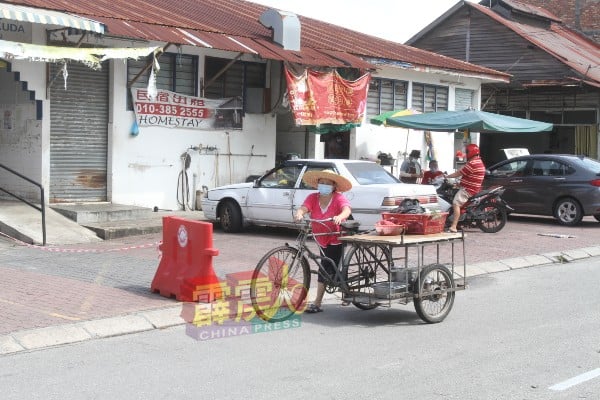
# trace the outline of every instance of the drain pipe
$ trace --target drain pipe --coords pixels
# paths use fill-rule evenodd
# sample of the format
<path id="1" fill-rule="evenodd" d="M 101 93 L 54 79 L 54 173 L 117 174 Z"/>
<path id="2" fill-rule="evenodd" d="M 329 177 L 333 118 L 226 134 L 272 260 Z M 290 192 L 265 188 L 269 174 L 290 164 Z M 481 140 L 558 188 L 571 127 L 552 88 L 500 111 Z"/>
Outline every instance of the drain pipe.
<path id="1" fill-rule="evenodd" d="M 227 139 L 227 150 L 229 173 L 229 184 L 233 183 L 232 182 L 232 174 L 231 155 L 232 155 L 231 151 L 230 140 L 230 136 L 229 132 L 225 132 Z"/>
<path id="2" fill-rule="evenodd" d="M 186 211 L 186 202 L 189 209 L 189 184 L 187 172 L 190 166 L 191 161 L 191 157 L 188 151 L 182 153 L 180 157 L 182 164 L 182 168 L 180 173 L 178 177 L 177 186 L 177 198 L 179 205 L 181 205 L 183 211 Z M 181 201 L 179 198 L 179 189 L 181 189 Z"/>

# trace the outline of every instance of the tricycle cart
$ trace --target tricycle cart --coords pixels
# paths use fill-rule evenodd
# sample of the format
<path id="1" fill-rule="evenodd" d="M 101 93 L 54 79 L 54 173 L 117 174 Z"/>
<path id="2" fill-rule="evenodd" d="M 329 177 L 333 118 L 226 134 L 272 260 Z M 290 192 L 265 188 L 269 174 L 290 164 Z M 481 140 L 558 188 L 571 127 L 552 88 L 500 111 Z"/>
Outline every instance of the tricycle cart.
<path id="1" fill-rule="evenodd" d="M 417 314 L 428 323 L 439 323 L 449 314 L 454 302 L 455 291 L 464 289 L 466 281 L 466 260 L 464 242 L 464 233 L 441 233 L 422 235 L 412 235 L 382 236 L 371 234 L 359 234 L 339 238 L 348 245 L 345 258 L 343 262 L 349 288 L 343 295 L 343 299 L 362 309 L 369 309 L 381 306 L 390 306 L 394 303 L 406 304 L 413 300 Z M 462 268 L 457 268 L 455 261 L 457 244 L 462 247 Z M 454 281 L 455 271 L 464 278 L 460 285 Z M 411 261 L 411 256 L 417 260 Z"/>
<path id="2" fill-rule="evenodd" d="M 282 321 L 304 311 L 312 273 L 323 277 L 328 293 L 341 292 L 343 300 L 350 302 L 360 309 L 369 310 L 381 306 L 390 307 L 393 303 L 406 304 L 413 301 L 418 315 L 428 323 L 441 322 L 451 311 L 456 291 L 464 289 L 466 282 L 466 259 L 463 233 L 401 234 L 394 236 L 381 236 L 371 233 L 354 234 L 340 237 L 345 247 L 345 255 L 332 275 L 322 267 L 322 261 L 327 258 L 307 246 L 307 238 L 312 237 L 311 223 L 322 223 L 322 220 L 305 220 L 295 245 L 286 244 L 273 249 L 263 256 L 253 272 L 250 287 L 250 295 L 253 307 L 259 317 L 268 322 Z M 462 269 L 463 284 L 457 285 L 454 279 L 455 269 L 456 245 L 462 245 L 463 264 Z M 317 270 L 311 270 L 309 258 L 318 266 Z"/>

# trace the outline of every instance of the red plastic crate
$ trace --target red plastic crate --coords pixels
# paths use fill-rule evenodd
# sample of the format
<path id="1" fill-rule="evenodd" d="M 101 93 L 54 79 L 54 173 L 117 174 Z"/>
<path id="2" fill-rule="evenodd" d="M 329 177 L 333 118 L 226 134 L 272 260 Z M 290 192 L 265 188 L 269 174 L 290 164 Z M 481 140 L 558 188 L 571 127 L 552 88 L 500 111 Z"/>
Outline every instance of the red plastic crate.
<path id="1" fill-rule="evenodd" d="M 449 212 L 435 212 L 437 213 L 425 214 L 412 214 L 390 213 L 382 213 L 382 219 L 396 223 L 406 225 L 406 234 L 433 234 L 443 232 L 448 213 Z"/>

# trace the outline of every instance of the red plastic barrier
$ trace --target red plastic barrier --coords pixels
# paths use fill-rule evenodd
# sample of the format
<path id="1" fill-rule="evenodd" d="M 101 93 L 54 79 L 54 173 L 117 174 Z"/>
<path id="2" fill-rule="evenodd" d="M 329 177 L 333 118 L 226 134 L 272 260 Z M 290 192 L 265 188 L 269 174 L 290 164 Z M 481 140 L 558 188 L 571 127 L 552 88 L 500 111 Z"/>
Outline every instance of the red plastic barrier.
<path id="1" fill-rule="evenodd" d="M 199 301 L 210 302 L 222 297 L 221 286 L 213 268 L 212 258 L 218 255 L 218 249 L 213 248 L 213 227 L 211 223 L 200 221 L 195 221 L 173 216 L 163 217 L 163 241 L 159 248 L 163 254 L 151 285 L 151 290 L 165 297 L 174 297 L 180 301 Z"/>

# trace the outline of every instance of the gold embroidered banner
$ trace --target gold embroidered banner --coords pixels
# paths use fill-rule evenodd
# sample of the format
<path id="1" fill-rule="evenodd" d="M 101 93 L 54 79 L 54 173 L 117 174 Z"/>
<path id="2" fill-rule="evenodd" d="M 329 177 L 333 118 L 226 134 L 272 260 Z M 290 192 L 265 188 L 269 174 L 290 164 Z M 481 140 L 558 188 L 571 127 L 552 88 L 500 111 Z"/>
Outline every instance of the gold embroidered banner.
<path id="1" fill-rule="evenodd" d="M 325 73 L 307 69 L 300 75 L 296 75 L 286 67 L 285 71 L 288 88 L 288 96 L 296 125 L 310 125 L 333 124 L 361 123 L 365 113 L 370 77 L 368 73 L 354 81 L 345 80 L 335 71 Z"/>

